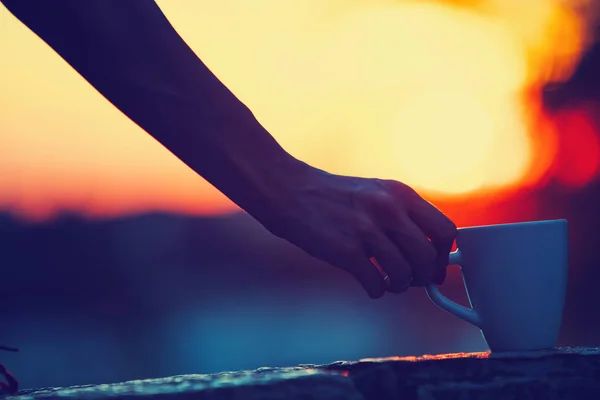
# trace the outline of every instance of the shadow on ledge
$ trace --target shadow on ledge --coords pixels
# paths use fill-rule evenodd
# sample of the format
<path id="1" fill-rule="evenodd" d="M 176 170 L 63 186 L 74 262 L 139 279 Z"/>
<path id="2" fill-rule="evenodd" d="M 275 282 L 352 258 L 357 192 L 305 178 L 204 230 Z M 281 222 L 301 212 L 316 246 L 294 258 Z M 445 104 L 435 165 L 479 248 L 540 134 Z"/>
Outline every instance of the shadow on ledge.
<path id="1" fill-rule="evenodd" d="M 203 375 L 183 375 L 166 378 L 130 381 L 123 383 L 23 390 L 17 396 L 5 398 L 13 400 L 38 399 L 167 399 L 290 400 L 315 400 L 460 399 L 600 399 L 600 348 L 561 348 L 555 350 L 525 353 L 490 354 L 486 353 L 463 353 L 416 357 L 399 357 L 361 360 L 356 362 L 341 361 L 325 365 L 304 365 L 286 368 L 260 368 L 256 370 Z"/>

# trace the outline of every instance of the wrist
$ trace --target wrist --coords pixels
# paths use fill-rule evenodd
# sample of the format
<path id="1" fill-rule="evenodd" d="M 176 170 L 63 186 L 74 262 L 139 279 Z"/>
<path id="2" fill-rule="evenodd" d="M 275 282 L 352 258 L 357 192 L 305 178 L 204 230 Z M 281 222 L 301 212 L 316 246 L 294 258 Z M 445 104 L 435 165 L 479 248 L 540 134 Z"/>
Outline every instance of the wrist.
<path id="1" fill-rule="evenodd" d="M 251 168 L 247 178 L 253 189 L 240 194 L 239 200 L 233 199 L 252 216 L 261 222 L 270 218 L 274 215 L 285 213 L 285 208 L 290 205 L 298 190 L 309 182 L 316 169 L 283 151 L 283 153 Z"/>
<path id="2" fill-rule="evenodd" d="M 255 218 L 261 221 L 283 209 L 293 197 L 298 187 L 309 181 L 308 177 L 316 169 L 297 159 L 282 148 L 270 134 L 254 117 L 249 111 L 243 110 L 233 115 L 213 118 L 210 125 L 202 127 L 202 133 L 196 136 L 194 146 L 180 149 L 178 156 L 182 159 L 189 160 L 188 165 L 202 176 L 231 200 Z"/>

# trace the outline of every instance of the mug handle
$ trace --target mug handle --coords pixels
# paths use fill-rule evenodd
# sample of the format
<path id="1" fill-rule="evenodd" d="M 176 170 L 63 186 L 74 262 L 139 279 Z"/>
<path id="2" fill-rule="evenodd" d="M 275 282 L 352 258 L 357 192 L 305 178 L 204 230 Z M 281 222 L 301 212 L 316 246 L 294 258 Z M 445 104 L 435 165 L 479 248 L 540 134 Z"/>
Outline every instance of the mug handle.
<path id="1" fill-rule="evenodd" d="M 479 328 L 481 324 L 481 320 L 479 315 L 475 310 L 467 308 L 452 301 L 443 295 L 441 293 L 436 285 L 431 283 L 426 286 L 426 291 L 431 301 L 440 308 L 445 311 Z M 449 265 L 461 265 L 461 253 L 459 249 L 449 254 Z"/>

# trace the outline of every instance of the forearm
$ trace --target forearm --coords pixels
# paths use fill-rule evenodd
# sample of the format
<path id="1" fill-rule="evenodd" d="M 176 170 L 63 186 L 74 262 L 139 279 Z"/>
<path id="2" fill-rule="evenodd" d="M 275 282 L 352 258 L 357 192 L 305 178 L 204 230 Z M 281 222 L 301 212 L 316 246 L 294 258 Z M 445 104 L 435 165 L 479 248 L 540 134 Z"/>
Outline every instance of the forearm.
<path id="1" fill-rule="evenodd" d="M 3 0 L 7 8 L 59 54 L 107 99 L 189 166 L 242 207 L 250 210 L 257 204 L 275 196 L 289 173 L 294 173 L 302 165 L 282 149 L 273 138 L 258 122 L 250 111 L 218 80 L 177 34 L 153 0 Z"/>

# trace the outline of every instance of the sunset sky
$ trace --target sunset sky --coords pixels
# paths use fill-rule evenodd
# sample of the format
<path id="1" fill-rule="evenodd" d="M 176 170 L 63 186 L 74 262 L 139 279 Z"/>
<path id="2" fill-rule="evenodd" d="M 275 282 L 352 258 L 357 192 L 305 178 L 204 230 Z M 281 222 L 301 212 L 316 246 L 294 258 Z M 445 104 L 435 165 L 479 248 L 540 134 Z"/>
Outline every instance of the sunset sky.
<path id="1" fill-rule="evenodd" d="M 157 2 L 183 38 L 223 82 L 251 109 L 261 122 L 293 155 L 330 172 L 398 179 L 435 198 L 446 197 L 531 183 L 532 167 L 540 177 L 551 165 L 551 157 L 532 159 L 540 150 L 531 133 L 540 108 L 535 99 L 525 99 L 525 93 L 549 80 L 565 80 L 571 74 L 585 46 L 585 21 L 554 1 L 478 1 L 476 9 L 467 2 L 417 2 L 394 0 L 220 0 L 163 0 Z M 235 210 L 229 201 L 112 106 L 46 45 L 1 6 L 0 11 L 0 210 L 10 210 L 30 218 L 43 218 L 63 209 L 95 215 L 109 215 L 154 210 L 209 214 Z"/>

